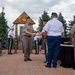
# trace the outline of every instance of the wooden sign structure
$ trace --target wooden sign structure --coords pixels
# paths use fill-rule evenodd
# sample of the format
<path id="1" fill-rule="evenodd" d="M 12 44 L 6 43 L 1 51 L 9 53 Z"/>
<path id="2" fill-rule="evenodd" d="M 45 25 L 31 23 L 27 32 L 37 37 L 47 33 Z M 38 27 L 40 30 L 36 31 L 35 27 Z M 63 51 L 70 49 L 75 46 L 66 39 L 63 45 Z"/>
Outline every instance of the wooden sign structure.
<path id="1" fill-rule="evenodd" d="M 28 16 L 29 17 L 26 13 L 27 12 L 23 12 L 13 23 L 15 26 L 15 44 L 14 42 L 15 46 L 14 45 L 15 49 L 15 52 L 13 53 L 17 53 L 18 45 L 18 24 L 26 24 L 26 20 Z M 30 25 L 31 24 L 32 25 L 36 23 L 31 19 Z"/>

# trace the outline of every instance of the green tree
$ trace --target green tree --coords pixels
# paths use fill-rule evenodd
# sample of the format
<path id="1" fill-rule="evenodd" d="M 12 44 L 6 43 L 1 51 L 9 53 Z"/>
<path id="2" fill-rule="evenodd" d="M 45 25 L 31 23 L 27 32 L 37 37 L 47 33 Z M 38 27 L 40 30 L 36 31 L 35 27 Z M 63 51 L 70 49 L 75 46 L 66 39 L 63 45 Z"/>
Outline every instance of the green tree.
<path id="1" fill-rule="evenodd" d="M 72 18 L 74 19 L 69 21 L 68 30 L 68 34 L 67 34 L 69 37 L 71 28 L 75 23 L 75 16 Z"/>
<path id="2" fill-rule="evenodd" d="M 50 20 L 50 18 L 47 12 L 45 10 L 42 15 L 41 13 L 41 17 L 39 17 L 39 25 L 38 30 L 40 30 L 41 31 L 43 27 L 43 21 L 45 20 L 49 21 L 47 20 Z"/>
<path id="3" fill-rule="evenodd" d="M 65 37 L 67 37 L 67 25 L 66 21 L 62 15 L 62 13 L 59 13 L 58 18 L 58 20 L 62 22 L 63 24 Z"/>
<path id="4" fill-rule="evenodd" d="M 0 36 L 2 40 L 2 46 L 5 46 L 6 41 L 7 37 L 7 34 L 6 36 L 7 32 L 7 28 L 8 28 L 7 24 L 7 20 L 5 18 L 4 7 L 2 7 L 2 12 L 0 14 Z"/>

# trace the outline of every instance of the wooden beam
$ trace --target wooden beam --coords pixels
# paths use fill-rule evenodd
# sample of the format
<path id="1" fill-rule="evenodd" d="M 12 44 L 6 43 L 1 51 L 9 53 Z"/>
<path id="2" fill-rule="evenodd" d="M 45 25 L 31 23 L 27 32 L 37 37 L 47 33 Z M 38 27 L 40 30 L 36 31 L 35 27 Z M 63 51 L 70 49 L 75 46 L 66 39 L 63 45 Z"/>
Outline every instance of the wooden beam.
<path id="1" fill-rule="evenodd" d="M 15 40 L 14 41 L 15 49 L 14 53 L 17 53 L 18 45 L 18 25 L 16 23 L 15 28 Z"/>

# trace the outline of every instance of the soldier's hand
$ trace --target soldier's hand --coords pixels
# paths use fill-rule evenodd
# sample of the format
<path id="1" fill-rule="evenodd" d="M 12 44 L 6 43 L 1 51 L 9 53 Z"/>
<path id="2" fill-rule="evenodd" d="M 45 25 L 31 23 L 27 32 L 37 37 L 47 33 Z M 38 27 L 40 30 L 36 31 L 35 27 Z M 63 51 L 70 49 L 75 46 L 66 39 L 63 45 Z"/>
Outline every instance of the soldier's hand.
<path id="1" fill-rule="evenodd" d="M 44 39 L 44 43 L 47 43 L 47 39 Z"/>
<path id="2" fill-rule="evenodd" d="M 32 33 L 32 37 L 36 36 L 35 35 L 35 33 Z"/>
<path id="3" fill-rule="evenodd" d="M 44 34 L 42 33 L 44 32 L 39 32 L 40 35 Z"/>

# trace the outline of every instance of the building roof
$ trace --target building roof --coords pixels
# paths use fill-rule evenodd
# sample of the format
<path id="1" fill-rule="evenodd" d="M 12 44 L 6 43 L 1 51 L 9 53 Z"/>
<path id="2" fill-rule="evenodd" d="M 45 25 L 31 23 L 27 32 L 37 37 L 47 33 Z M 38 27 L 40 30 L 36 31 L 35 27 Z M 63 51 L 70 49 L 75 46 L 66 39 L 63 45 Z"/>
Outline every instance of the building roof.
<path id="1" fill-rule="evenodd" d="M 30 17 L 25 13 L 27 12 L 23 12 L 13 23 L 14 24 L 25 24 L 26 22 L 27 17 Z M 32 25 L 36 23 L 31 19 L 30 25 L 31 23 Z"/>

